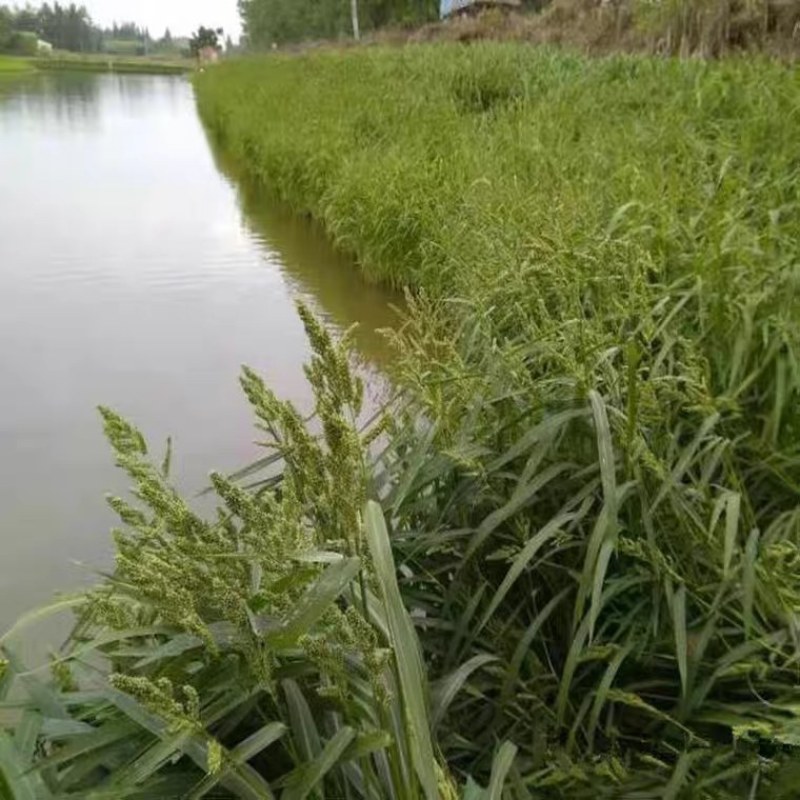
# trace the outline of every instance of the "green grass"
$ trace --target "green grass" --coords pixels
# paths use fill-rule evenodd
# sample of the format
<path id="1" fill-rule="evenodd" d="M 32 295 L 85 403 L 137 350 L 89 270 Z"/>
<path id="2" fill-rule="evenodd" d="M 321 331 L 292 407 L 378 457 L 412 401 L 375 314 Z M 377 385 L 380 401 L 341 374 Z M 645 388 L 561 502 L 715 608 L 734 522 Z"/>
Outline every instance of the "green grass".
<path id="1" fill-rule="evenodd" d="M 242 382 L 268 449 L 264 460 L 230 480 L 213 476 L 219 514 L 202 520 L 174 490 L 135 430 L 106 410 L 106 431 L 135 487 L 135 505 L 110 499 L 122 522 L 115 575 L 81 598 L 82 617 L 49 681 L 26 670 L 9 636 L 0 641 L 7 659 L 0 697 L 24 689 L 23 720 L 0 739 L 0 781 L 19 786 L 18 796 L 245 797 L 441 798 L 528 800 L 791 800 L 800 779 L 800 692 L 797 677 L 800 607 L 798 236 L 800 232 L 797 72 L 763 60 L 710 63 L 633 58 L 585 59 L 554 51 L 496 44 L 330 52 L 225 64 L 196 78 L 199 108 L 208 128 L 266 191 L 319 219 L 340 246 L 356 254 L 366 277 L 413 289 L 408 323 L 396 336 L 401 396 L 364 431 L 356 428 L 362 388 L 348 374 L 346 357 L 303 311 L 315 356 L 307 372 L 317 399 L 316 420 L 305 420 L 247 370 Z"/>
<path id="2" fill-rule="evenodd" d="M 10 75 L 23 74 L 31 71 L 33 67 L 30 59 L 11 56 L 7 56 L 0 54 L 0 75 Z"/>
<path id="3" fill-rule="evenodd" d="M 435 623 L 421 636 L 430 670 L 441 676 L 485 652 L 502 658 L 496 673 L 483 674 L 448 731 L 463 742 L 447 751 L 448 761 L 485 776 L 493 742 L 509 738 L 523 749 L 518 759 L 526 787 L 561 796 L 678 796 L 693 784 L 703 797 L 781 796 L 758 767 L 758 756 L 791 754 L 795 690 L 786 679 L 796 654 L 793 629 L 800 584 L 790 565 L 798 552 L 798 349 L 797 242 L 800 231 L 800 167 L 796 145 L 800 86 L 796 70 L 760 59 L 708 62 L 622 57 L 594 60 L 526 46 L 489 44 L 323 54 L 231 64 L 197 79 L 198 103 L 207 125 L 269 191 L 321 220 L 339 245 L 356 253 L 367 277 L 425 292 L 427 299 L 402 336 L 402 374 L 434 428 L 426 441 L 411 418 L 394 442 L 409 438 L 409 456 L 397 461 L 398 498 L 388 504 L 410 526 L 400 539 L 419 582 L 407 588 Z"/>

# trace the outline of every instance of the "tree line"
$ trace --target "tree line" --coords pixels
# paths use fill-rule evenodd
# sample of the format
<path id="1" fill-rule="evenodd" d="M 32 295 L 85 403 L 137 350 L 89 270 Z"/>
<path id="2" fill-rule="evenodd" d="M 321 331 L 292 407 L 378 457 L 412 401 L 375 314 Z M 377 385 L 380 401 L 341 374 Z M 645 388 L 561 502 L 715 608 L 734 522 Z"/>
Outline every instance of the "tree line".
<path id="1" fill-rule="evenodd" d="M 239 7 L 248 46 L 254 49 L 266 49 L 272 45 L 314 38 L 335 38 L 352 34 L 351 0 L 239 0 Z M 358 0 L 358 14 L 361 30 L 371 30 L 388 25 L 413 25 L 436 19 L 438 15 L 439 0 Z"/>
<path id="2" fill-rule="evenodd" d="M 32 56 L 37 50 L 37 40 L 44 40 L 57 49 L 74 52 L 123 52 L 133 55 L 141 55 L 150 52 L 168 52 L 180 49 L 181 43 L 173 38 L 168 30 L 158 40 L 151 37 L 149 30 L 132 22 L 114 23 L 111 27 L 103 28 L 95 24 L 85 6 L 73 4 L 63 5 L 56 2 L 52 4 L 46 3 L 38 7 L 28 5 L 17 9 L 0 4 L 0 51 Z"/>
<path id="3" fill-rule="evenodd" d="M 49 42 L 54 48 L 79 52 L 88 52 L 99 51 L 102 45 L 103 31 L 94 25 L 86 8 L 75 4 L 63 5 L 46 3 L 37 8 L 30 6 L 19 8 L 0 7 L 0 48 L 3 44 L 1 31 L 5 31 L 6 49 L 19 50 L 29 49 L 29 42 L 36 43 L 33 37 Z"/>

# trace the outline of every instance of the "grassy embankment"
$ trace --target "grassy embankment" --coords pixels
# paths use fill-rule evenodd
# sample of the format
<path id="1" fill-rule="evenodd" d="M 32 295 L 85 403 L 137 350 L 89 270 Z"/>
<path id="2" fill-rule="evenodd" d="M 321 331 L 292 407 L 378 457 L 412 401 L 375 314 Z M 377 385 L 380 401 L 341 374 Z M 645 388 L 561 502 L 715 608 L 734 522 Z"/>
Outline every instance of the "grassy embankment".
<path id="1" fill-rule="evenodd" d="M 0 75 L 15 75 L 27 73 L 33 70 L 33 65 L 29 59 L 4 55 L 0 54 Z"/>
<path id="2" fill-rule="evenodd" d="M 120 57 L 101 54 L 76 54 L 59 52 L 51 56 L 32 58 L 0 55 L 0 74 L 21 74 L 37 70 L 50 71 L 83 71 L 152 74 L 182 74 L 194 70 L 197 64 L 191 59 L 165 59 L 145 57 Z"/>
<path id="3" fill-rule="evenodd" d="M 33 59 L 32 63 L 38 69 L 48 71 L 56 70 L 153 74 L 182 74 L 193 70 L 196 65 L 192 59 L 162 59 L 155 57 L 123 57 L 104 54 L 83 54 L 57 53 L 51 56 Z"/>
<path id="4" fill-rule="evenodd" d="M 81 602 L 86 616 L 57 670 L 57 688 L 34 683 L 5 640 L 9 663 L 0 696 L 18 679 L 29 681 L 30 709 L 14 743 L 0 737 L 0 760 L 54 791 L 130 790 L 132 797 L 179 796 L 194 784 L 198 797 L 220 784 L 235 797 L 302 797 L 449 798 L 794 798 L 800 777 L 800 692 L 797 687 L 800 541 L 798 427 L 798 237 L 800 230 L 797 73 L 766 61 L 686 62 L 629 57 L 594 60 L 513 45 L 436 46 L 233 62 L 198 77 L 198 105 L 209 129 L 266 190 L 321 221 L 340 246 L 356 254 L 368 278 L 411 287 L 424 297 L 400 338 L 400 370 L 408 395 L 384 420 L 385 453 L 374 458 L 349 423 L 360 394 L 346 374 L 345 359 L 310 321 L 321 441 L 307 435 L 302 420 L 249 372 L 242 382 L 265 434 L 281 458 L 260 466 L 279 471 L 254 495 L 214 478 L 223 509 L 216 525 L 198 520 L 166 484 L 166 469 L 150 466 L 138 434 L 107 413 L 107 429 L 146 513 L 112 499 L 123 520 L 116 577 Z M 105 653 L 116 678 L 85 664 L 87 653 Z M 92 684 L 89 692 L 70 694 L 75 677 Z M 31 760 L 51 770 L 23 773 Z"/>

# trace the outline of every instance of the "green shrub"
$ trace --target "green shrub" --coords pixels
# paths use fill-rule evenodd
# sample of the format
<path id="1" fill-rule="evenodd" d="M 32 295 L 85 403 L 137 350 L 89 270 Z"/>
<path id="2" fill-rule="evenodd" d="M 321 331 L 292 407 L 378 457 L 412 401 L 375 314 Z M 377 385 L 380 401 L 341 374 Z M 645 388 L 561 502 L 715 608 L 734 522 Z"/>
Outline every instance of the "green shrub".
<path id="1" fill-rule="evenodd" d="M 35 56 L 38 51 L 38 38 L 35 33 L 23 32 L 13 32 L 7 45 L 7 52 L 15 55 L 24 56 Z"/>

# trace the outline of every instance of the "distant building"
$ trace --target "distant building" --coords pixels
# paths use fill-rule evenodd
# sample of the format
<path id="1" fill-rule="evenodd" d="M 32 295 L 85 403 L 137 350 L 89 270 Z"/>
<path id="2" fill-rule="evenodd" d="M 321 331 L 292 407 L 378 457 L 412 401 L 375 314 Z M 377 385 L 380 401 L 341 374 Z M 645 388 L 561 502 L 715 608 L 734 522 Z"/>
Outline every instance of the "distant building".
<path id="1" fill-rule="evenodd" d="M 206 46 L 199 49 L 197 56 L 200 63 L 207 64 L 217 63 L 219 61 L 220 55 L 219 49 L 211 46 Z"/>
<path id="2" fill-rule="evenodd" d="M 509 9 L 518 7 L 522 4 L 520 0 L 440 0 L 440 15 L 442 19 L 452 16 L 460 14 L 476 13 L 481 10 L 496 7 Z"/>
<path id="3" fill-rule="evenodd" d="M 40 55 L 48 55 L 52 54 L 53 50 L 53 45 L 46 41 L 41 39 L 37 39 L 36 46 L 37 53 Z"/>

